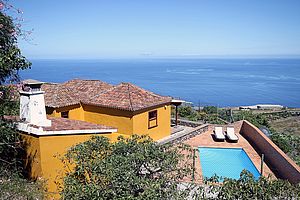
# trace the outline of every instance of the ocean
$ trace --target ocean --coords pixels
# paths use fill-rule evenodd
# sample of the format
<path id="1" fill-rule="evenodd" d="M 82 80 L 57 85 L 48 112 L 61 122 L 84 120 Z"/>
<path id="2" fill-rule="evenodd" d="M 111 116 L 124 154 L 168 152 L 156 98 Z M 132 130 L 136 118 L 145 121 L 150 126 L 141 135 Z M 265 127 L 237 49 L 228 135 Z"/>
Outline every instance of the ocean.
<path id="1" fill-rule="evenodd" d="M 166 95 L 182 99 L 191 102 L 196 106 L 212 105 L 221 107 L 232 106 L 262 104 L 279 104 L 290 107 L 300 107 L 300 59 L 139 59 L 83 60 L 41 60 L 30 60 L 33 67 L 29 70 L 21 71 L 20 74 L 22 79 L 32 78 L 46 82 L 55 82 L 60 83 L 74 78 L 89 79 L 98 79 L 113 84 L 117 84 L 121 82 L 130 82 L 146 89 L 162 95 Z"/>

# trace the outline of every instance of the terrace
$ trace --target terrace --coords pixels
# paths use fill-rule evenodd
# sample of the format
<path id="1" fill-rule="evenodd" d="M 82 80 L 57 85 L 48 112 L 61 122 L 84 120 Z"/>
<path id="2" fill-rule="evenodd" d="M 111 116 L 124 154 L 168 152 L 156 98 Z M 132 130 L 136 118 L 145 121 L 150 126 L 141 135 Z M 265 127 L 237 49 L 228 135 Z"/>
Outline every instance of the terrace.
<path id="1" fill-rule="evenodd" d="M 263 164 L 263 176 L 274 178 L 279 178 L 286 179 L 294 183 L 300 182 L 300 168 L 270 140 L 258 129 L 247 121 L 240 121 L 230 125 L 230 126 L 234 126 L 235 133 L 239 138 L 238 142 L 234 143 L 227 140 L 223 141 L 216 141 L 213 136 L 214 125 L 207 124 L 199 125 L 195 127 L 185 127 L 186 123 L 181 124 L 181 131 L 174 129 L 174 133 L 169 137 L 159 141 L 159 143 L 177 143 L 182 142 L 191 146 L 196 150 L 195 153 L 196 158 L 195 161 L 195 174 L 194 181 L 201 183 L 203 180 L 202 166 L 200 162 L 199 152 L 197 151 L 198 147 L 230 148 L 242 148 L 246 153 L 255 166 L 259 173 L 261 170 L 262 161 L 261 156 L 263 153 L 265 157 Z M 225 124 L 224 128 L 226 128 Z"/>
<path id="2" fill-rule="evenodd" d="M 215 141 L 213 135 L 213 126 L 210 126 L 208 130 L 201 134 L 187 140 L 183 142 L 190 145 L 194 148 L 198 148 L 199 146 L 206 147 L 230 148 L 243 148 L 259 172 L 261 171 L 261 157 L 255 150 L 251 145 L 239 132 L 240 128 L 239 129 L 239 124 L 235 124 L 235 133 L 239 138 L 238 142 L 234 143 L 232 143 L 228 141 L 221 142 L 219 141 Z M 199 154 L 197 151 L 196 156 L 196 163 L 195 165 L 198 176 L 197 176 L 195 181 L 201 181 L 203 177 L 202 174 L 202 170 L 200 162 Z M 273 173 L 264 161 L 263 166 L 263 176 L 267 176 L 272 175 L 270 176 L 275 177 Z"/>

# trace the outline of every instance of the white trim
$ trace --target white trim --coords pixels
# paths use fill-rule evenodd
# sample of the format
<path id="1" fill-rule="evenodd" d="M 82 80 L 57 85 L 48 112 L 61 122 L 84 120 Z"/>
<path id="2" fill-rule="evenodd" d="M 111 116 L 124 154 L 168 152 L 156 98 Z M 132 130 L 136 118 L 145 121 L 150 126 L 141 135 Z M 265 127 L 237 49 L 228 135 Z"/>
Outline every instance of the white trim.
<path id="1" fill-rule="evenodd" d="M 27 91 L 29 92 L 25 91 L 19 91 L 20 94 L 32 95 L 39 94 L 44 94 L 45 92 L 41 90 L 37 91 Z"/>
<path id="2" fill-rule="evenodd" d="M 117 132 L 117 129 L 99 129 L 81 130 L 71 130 L 53 131 L 44 131 L 42 127 L 36 128 L 35 128 L 29 125 L 31 124 L 25 123 L 18 123 L 17 127 L 18 129 L 19 130 L 28 133 L 39 136 L 62 135 L 82 134 L 87 134 L 106 133 L 112 133 Z"/>
<path id="3" fill-rule="evenodd" d="M 173 99 L 172 98 L 171 103 L 183 103 L 187 101 L 177 99 Z"/>

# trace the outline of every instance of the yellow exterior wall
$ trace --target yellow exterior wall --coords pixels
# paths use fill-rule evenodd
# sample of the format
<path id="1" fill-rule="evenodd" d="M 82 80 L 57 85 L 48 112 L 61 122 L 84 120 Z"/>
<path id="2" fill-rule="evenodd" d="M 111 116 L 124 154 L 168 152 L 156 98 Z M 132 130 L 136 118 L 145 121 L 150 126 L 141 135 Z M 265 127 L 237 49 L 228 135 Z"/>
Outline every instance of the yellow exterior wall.
<path id="1" fill-rule="evenodd" d="M 61 112 L 69 111 L 69 119 L 79 120 L 86 121 L 92 123 L 100 124 L 113 127 L 118 129 L 118 133 L 129 135 L 136 134 L 147 134 L 155 140 L 157 140 L 167 136 L 171 134 L 171 126 L 170 122 L 171 110 L 171 105 L 164 105 L 156 107 L 157 108 L 146 109 L 142 111 L 136 112 L 125 111 L 117 109 L 88 105 L 77 105 L 75 106 L 71 106 L 60 108 L 54 109 L 53 113 L 48 116 L 57 117 L 61 117 Z M 158 123 L 157 127 L 152 128 L 148 129 L 148 112 L 152 111 L 157 109 L 158 115 Z"/>
<path id="2" fill-rule="evenodd" d="M 63 135 L 55 136 L 49 136 L 35 137 L 31 135 L 21 134 L 23 138 L 27 145 L 26 151 L 27 153 L 27 168 L 29 171 L 32 178 L 44 177 L 43 178 L 46 182 L 46 186 L 50 197 L 59 198 L 56 181 L 61 183 L 61 179 L 63 172 L 63 164 L 59 158 L 59 156 L 63 156 L 66 152 L 68 148 L 72 146 L 85 141 L 89 139 L 93 135 L 89 134 Z M 117 137 L 121 134 L 113 133 L 106 134 L 92 134 L 95 135 L 104 136 L 109 138 L 112 142 L 117 141 Z"/>
<path id="3" fill-rule="evenodd" d="M 58 108 L 53 109 L 53 111 L 50 115 L 48 112 L 48 116 L 55 117 L 61 117 L 61 112 L 69 111 L 69 119 L 77 120 L 81 120 L 84 121 L 84 113 L 83 109 L 81 105 L 72 105 L 74 106 L 69 106 Z"/>
<path id="4" fill-rule="evenodd" d="M 142 134 L 148 134 L 152 139 L 157 140 L 170 135 L 171 133 L 171 126 L 170 121 L 171 107 L 170 105 L 165 105 L 167 106 L 163 106 L 151 109 L 135 115 L 133 117 L 133 133 L 141 135 Z M 152 128 L 148 128 L 148 113 L 155 110 L 157 110 L 157 126 Z"/>
<path id="5" fill-rule="evenodd" d="M 95 106 L 87 105 L 83 105 L 84 113 L 84 117 L 85 121 L 93 123 L 105 125 L 114 127 L 118 129 L 118 133 L 130 135 L 133 133 L 133 122 L 132 118 L 133 114 L 131 112 L 119 110 L 117 109 L 106 108 Z"/>
<path id="6" fill-rule="evenodd" d="M 93 123 L 115 127 L 118 129 L 118 133 L 104 134 L 98 134 L 109 138 L 113 141 L 116 141 L 118 136 L 122 135 L 126 136 L 134 134 L 147 134 L 155 140 L 158 140 L 171 134 L 170 119 L 171 105 L 165 105 L 137 112 L 124 111 L 116 109 L 97 107 L 98 106 L 83 105 L 83 107 L 79 106 L 74 106 L 66 107 L 54 110 L 51 116 L 56 117 L 61 117 L 60 112 L 69 110 L 69 118 L 71 119 L 82 120 Z M 57 156 L 65 154 L 68 148 L 74 145 L 87 140 L 91 137 L 91 134 L 83 134 L 35 137 L 33 135 L 21 134 L 26 145 L 27 153 L 27 162 L 26 166 L 31 177 L 34 178 L 43 177 L 47 182 L 47 187 L 49 192 L 53 192 L 55 198 L 59 197 L 57 193 L 57 186 L 55 181 L 59 181 L 57 176 L 63 172 L 63 165 Z M 157 126 L 152 128 L 148 128 L 148 113 L 157 109 Z"/>
<path id="7" fill-rule="evenodd" d="M 41 157 L 40 147 L 40 143 L 39 138 L 33 137 L 32 135 L 22 134 L 21 135 L 21 136 L 24 148 L 26 149 L 26 154 L 25 167 L 28 174 L 30 178 L 37 179 L 37 178 L 42 176 Z"/>

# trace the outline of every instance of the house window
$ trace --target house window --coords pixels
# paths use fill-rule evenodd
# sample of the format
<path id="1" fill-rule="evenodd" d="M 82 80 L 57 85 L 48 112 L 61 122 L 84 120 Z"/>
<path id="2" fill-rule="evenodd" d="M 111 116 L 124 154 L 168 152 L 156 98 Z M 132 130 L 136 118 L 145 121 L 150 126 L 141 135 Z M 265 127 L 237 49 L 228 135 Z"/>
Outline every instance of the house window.
<path id="1" fill-rule="evenodd" d="M 156 127 L 158 125 L 157 122 L 157 110 L 153 111 L 152 111 L 148 113 L 148 127 L 149 129 L 152 128 Z"/>
<path id="2" fill-rule="evenodd" d="M 69 118 L 69 111 L 64 111 L 66 112 L 61 112 L 61 117 L 64 118 Z"/>

